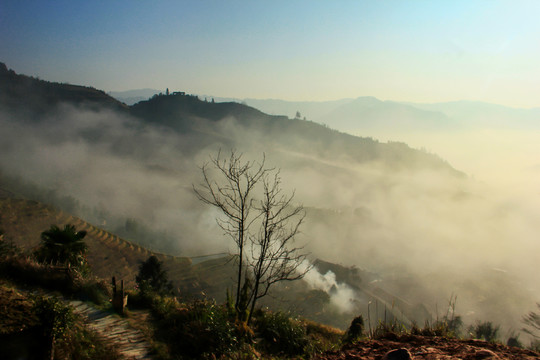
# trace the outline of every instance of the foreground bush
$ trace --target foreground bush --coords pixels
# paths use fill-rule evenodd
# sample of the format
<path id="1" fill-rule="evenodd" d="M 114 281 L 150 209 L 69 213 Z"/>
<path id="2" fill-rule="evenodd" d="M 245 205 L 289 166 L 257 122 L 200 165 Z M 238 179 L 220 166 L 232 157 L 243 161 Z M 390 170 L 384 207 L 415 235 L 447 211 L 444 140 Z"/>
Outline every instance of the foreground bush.
<path id="1" fill-rule="evenodd" d="M 83 323 L 80 318 L 75 315 L 71 307 L 60 300 L 53 297 L 45 297 L 39 296 L 34 301 L 34 311 L 40 322 L 40 326 L 42 330 L 42 334 L 45 344 L 50 346 L 48 350 L 51 359 L 77 359 L 84 360 L 96 359 L 111 360 L 120 359 L 119 355 L 110 344 L 106 343 L 95 333 L 87 328 Z"/>
<path id="2" fill-rule="evenodd" d="M 212 301 L 198 300 L 186 305 L 182 305 L 172 299 L 167 299 L 156 298 L 153 307 L 153 313 L 157 321 L 158 329 L 156 333 L 158 339 L 169 345 L 169 352 L 173 357 L 206 358 L 218 357 L 232 353 L 238 349 L 240 345 L 238 337 L 239 332 L 234 322 L 230 317 L 226 307 L 217 305 Z"/>
<path id="3" fill-rule="evenodd" d="M 478 322 L 473 326 L 469 327 L 469 332 L 472 338 L 477 339 L 482 339 L 489 342 L 494 342 L 497 340 L 500 327 L 498 326 L 494 326 L 492 322 L 486 321 L 484 322 Z"/>
<path id="4" fill-rule="evenodd" d="M 361 314 L 352 320 L 351 324 L 347 330 L 342 341 L 346 344 L 354 343 L 356 341 L 364 335 L 364 320 Z"/>
<path id="5" fill-rule="evenodd" d="M 0 308 L 5 309 L 7 313 L 0 317 L 0 359 L 55 359 L 60 360 L 67 359 L 86 360 L 95 359 L 112 360 L 120 358 L 113 346 L 101 338 L 94 332 L 87 327 L 80 317 L 73 313 L 72 308 L 61 300 L 53 297 L 27 295 L 26 292 L 17 290 L 11 285 L 4 283 L 0 283 Z"/>
<path id="6" fill-rule="evenodd" d="M 257 310 L 253 316 L 253 325 L 249 326 L 244 322 L 237 320 L 235 312 L 225 305 L 217 305 L 214 301 L 199 300 L 186 304 L 179 303 L 175 298 L 155 296 L 152 300 L 145 296 L 139 300 L 152 303 L 151 308 L 155 323 L 154 339 L 166 346 L 166 355 L 160 354 L 162 358 L 203 359 L 237 359 L 286 358 L 308 357 L 325 351 L 338 349 L 343 335 L 342 331 L 310 321 L 289 318 L 288 313 Z M 141 295 L 134 294 L 135 299 Z"/>
<path id="7" fill-rule="evenodd" d="M 304 350 L 305 355 L 310 356 L 324 353 L 326 351 L 334 351 L 339 349 L 341 345 L 344 336 L 344 332 L 336 328 L 307 320 L 302 320 L 302 323 L 306 330 L 308 342 Z"/>
<path id="8" fill-rule="evenodd" d="M 286 314 L 282 312 L 261 312 L 256 319 L 255 325 L 256 331 L 262 339 L 260 345 L 264 351 L 273 354 L 286 355 L 291 356 L 303 354 L 308 341 L 305 327 L 299 321 L 292 319 Z"/>
<path id="9" fill-rule="evenodd" d="M 91 301 L 99 305 L 107 303 L 110 296 L 110 291 L 106 282 L 92 276 L 86 272 L 82 273 L 79 268 L 61 268 L 47 264 L 40 263 L 30 257 L 19 254 L 14 254 L 0 258 L 0 277 L 27 286 L 33 286 L 60 292 L 66 296 L 76 297 L 86 301 Z"/>

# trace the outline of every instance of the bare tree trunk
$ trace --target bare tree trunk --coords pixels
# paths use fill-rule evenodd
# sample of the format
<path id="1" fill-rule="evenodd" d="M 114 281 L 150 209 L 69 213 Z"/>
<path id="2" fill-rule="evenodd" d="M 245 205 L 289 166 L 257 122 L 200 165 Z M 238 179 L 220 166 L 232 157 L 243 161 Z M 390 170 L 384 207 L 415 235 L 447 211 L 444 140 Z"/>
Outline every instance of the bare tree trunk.
<path id="1" fill-rule="evenodd" d="M 237 288 L 236 296 L 235 309 L 238 315 L 241 311 L 239 308 L 240 295 L 242 286 L 242 282 L 243 250 L 243 240 L 240 242 L 239 240 L 240 245 L 239 246 L 239 257 L 238 261 L 239 261 L 238 267 Z M 244 233 L 243 229 L 240 232 L 240 238 L 242 238 L 243 239 Z"/>
<path id="2" fill-rule="evenodd" d="M 252 191 L 264 175 L 272 169 L 264 169 L 264 155 L 261 163 L 249 162 L 242 162 L 241 156 L 232 151 L 228 159 L 221 159 L 221 151 L 215 158 L 211 157 L 210 162 L 202 166 L 203 181 L 198 188 L 193 186 L 194 192 L 201 201 L 220 209 L 224 216 L 216 219 L 218 224 L 225 233 L 236 242 L 238 254 L 238 264 L 236 289 L 235 310 L 240 313 L 248 309 L 241 309 L 240 301 L 243 285 L 242 277 L 244 272 L 245 260 L 244 250 L 250 226 L 256 217 L 250 214 L 253 202 Z"/>

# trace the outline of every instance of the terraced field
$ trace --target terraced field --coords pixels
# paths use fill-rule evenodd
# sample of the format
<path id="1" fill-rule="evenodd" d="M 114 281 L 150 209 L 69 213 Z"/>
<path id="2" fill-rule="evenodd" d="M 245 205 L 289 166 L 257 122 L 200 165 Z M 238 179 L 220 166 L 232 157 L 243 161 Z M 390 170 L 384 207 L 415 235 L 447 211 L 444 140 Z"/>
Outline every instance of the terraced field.
<path id="1" fill-rule="evenodd" d="M 187 297 L 199 297 L 204 295 L 223 299 L 225 294 L 224 288 L 232 282 L 234 271 L 230 258 L 220 258 L 202 262 L 192 266 L 191 258 L 175 257 L 151 251 L 76 217 L 35 201 L 4 196 L 0 198 L 0 227 L 4 232 L 6 240 L 24 248 L 25 250 L 30 251 L 39 245 L 41 232 L 48 229 L 53 224 L 62 227 L 66 224 L 72 224 L 79 230 L 88 231 L 85 240 L 89 249 L 87 256 L 90 265 L 97 276 L 106 279 L 116 276 L 118 280 L 124 280 L 126 288 L 133 287 L 140 263 L 152 255 L 157 256 L 168 272 L 170 279 L 181 294 Z"/>
<path id="2" fill-rule="evenodd" d="M 95 275 L 104 279 L 110 279 L 113 275 L 118 280 L 124 280 L 126 291 L 135 286 L 135 278 L 140 264 L 150 256 L 155 255 L 161 261 L 180 298 L 184 300 L 207 297 L 221 303 L 225 301 L 227 288 L 233 291 L 236 277 L 236 262 L 232 256 L 204 256 L 192 259 L 185 257 L 175 257 L 151 251 L 76 217 L 35 201 L 19 199 L 4 195 L 0 191 L 0 229 L 4 230 L 6 240 L 23 247 L 29 251 L 39 245 L 41 232 L 48 229 L 53 224 L 61 227 L 67 224 L 72 224 L 79 230 L 88 231 L 85 240 L 89 249 L 87 257 Z M 273 289 L 272 295 L 261 300 L 259 305 L 300 314 L 317 321 L 344 328 L 350 323 L 350 315 L 338 313 L 327 307 L 328 295 L 321 291 L 313 290 L 306 282 L 300 281 L 293 283 L 277 284 Z M 356 289 L 361 299 L 370 299 L 381 304 L 393 304 L 397 298 L 374 286 L 362 284 L 359 280 L 350 282 L 359 286 Z M 346 272 L 345 268 L 328 263 L 326 267 L 336 273 Z M 403 303 L 401 309 L 410 312 L 415 310 Z"/>

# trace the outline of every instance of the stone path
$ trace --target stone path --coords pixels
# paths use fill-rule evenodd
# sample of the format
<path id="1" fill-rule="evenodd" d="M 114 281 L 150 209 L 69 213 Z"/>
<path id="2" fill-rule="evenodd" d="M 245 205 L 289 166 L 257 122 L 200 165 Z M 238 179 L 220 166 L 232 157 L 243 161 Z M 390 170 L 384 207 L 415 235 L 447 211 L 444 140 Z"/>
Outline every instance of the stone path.
<path id="1" fill-rule="evenodd" d="M 94 308 L 81 301 L 73 300 L 68 302 L 74 308 L 74 312 L 85 317 L 90 328 L 94 330 L 99 334 L 116 345 L 119 353 L 127 359 L 132 359 L 136 360 L 143 359 L 152 359 L 149 355 L 150 349 L 150 345 L 140 331 L 133 328 L 129 325 L 127 321 L 114 314 Z"/>

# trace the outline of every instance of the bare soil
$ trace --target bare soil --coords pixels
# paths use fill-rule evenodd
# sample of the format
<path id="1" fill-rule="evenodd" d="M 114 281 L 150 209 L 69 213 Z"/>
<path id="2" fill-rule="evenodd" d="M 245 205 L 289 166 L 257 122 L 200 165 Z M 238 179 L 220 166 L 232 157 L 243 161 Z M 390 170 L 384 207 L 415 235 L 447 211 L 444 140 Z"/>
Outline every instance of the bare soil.
<path id="1" fill-rule="evenodd" d="M 410 335 L 400 336 L 391 336 L 387 339 L 361 341 L 343 348 L 339 351 L 329 352 L 314 358 L 322 360 L 353 359 L 376 360 L 382 359 L 387 352 L 397 349 L 407 349 L 412 356 L 412 359 L 422 359 L 431 360 L 454 359 L 471 360 L 482 359 L 521 360 L 540 359 L 540 354 L 532 351 L 478 340 L 463 340 L 438 337 L 430 337 Z"/>

